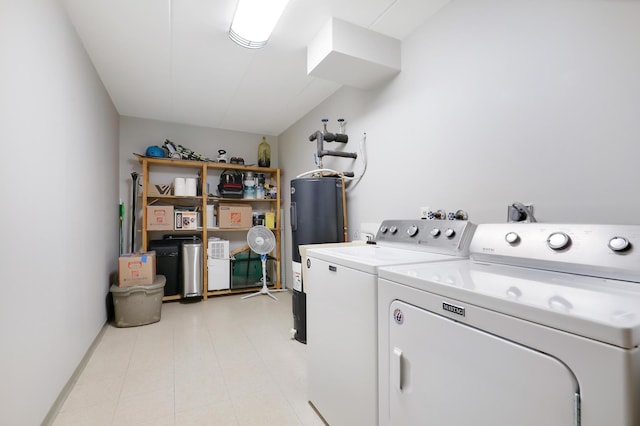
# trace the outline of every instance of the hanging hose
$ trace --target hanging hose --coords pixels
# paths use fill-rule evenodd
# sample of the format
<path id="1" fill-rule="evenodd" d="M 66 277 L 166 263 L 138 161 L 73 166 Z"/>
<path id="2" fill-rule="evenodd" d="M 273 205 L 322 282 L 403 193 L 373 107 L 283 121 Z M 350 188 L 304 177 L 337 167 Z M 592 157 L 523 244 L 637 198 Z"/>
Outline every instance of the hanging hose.
<path id="1" fill-rule="evenodd" d="M 353 190 L 357 185 L 360 181 L 366 172 L 367 168 L 367 160 L 365 146 L 367 135 L 364 131 L 363 136 L 360 142 L 359 151 L 359 157 L 357 157 L 362 159 L 363 167 L 362 171 L 359 175 L 354 177 L 350 182 L 349 187 L 346 189 L 348 193 Z"/>
<path id="2" fill-rule="evenodd" d="M 320 173 L 332 173 L 328 176 L 343 176 L 344 174 L 343 172 L 339 172 L 335 170 L 326 168 L 319 168 L 321 169 L 316 169 L 307 171 L 300 174 L 295 177 L 297 178 L 301 178 L 306 176 L 309 175 Z M 356 179 L 353 177 L 349 177 L 345 176 L 345 179 L 350 179 L 348 180 Z"/>

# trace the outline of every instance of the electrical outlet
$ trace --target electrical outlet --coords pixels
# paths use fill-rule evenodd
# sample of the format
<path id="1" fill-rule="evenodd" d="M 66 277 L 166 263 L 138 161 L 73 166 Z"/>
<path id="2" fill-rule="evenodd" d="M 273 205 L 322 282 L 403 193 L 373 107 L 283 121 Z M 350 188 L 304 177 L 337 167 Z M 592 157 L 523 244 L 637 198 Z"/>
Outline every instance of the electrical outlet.
<path id="1" fill-rule="evenodd" d="M 430 210 L 428 206 L 423 206 L 425 207 L 420 207 L 420 219 L 426 219 L 428 218 L 428 214 Z"/>

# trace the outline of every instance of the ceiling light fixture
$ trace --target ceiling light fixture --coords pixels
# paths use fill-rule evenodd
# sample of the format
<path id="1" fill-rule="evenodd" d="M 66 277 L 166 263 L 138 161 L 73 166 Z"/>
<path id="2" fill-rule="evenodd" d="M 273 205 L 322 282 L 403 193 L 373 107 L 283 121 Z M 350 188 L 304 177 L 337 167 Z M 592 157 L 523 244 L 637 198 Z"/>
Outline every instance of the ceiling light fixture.
<path id="1" fill-rule="evenodd" d="M 289 0 L 239 0 L 229 32 L 229 37 L 236 43 L 241 46 L 248 48 L 261 48 L 266 44 L 275 26 L 283 12 Z"/>

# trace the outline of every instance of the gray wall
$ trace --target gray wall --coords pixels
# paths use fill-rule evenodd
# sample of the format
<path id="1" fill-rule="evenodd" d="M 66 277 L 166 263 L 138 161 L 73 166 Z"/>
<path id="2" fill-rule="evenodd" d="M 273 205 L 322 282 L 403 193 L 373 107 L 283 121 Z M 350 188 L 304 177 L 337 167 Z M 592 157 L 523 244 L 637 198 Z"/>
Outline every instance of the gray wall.
<path id="1" fill-rule="evenodd" d="M 386 218 L 418 218 L 420 206 L 451 211 L 466 209 L 474 222 L 506 222 L 506 205 L 514 201 L 533 202 L 538 221 L 555 222 L 640 223 L 640 201 L 635 193 L 640 174 L 637 162 L 640 150 L 640 1 L 561 0 L 553 1 L 507 0 L 454 0 L 402 44 L 402 72 L 388 83 L 367 92 L 344 87 L 280 136 L 280 164 L 285 168 L 284 182 L 313 167 L 314 144 L 303 141 L 320 126 L 321 118 L 346 119 L 350 142 L 343 149 L 355 152 L 366 131 L 367 171 L 360 183 L 348 193 L 348 212 L 352 238 L 362 223 L 378 222 Z M 326 160 L 325 165 L 341 170 L 363 170 L 362 161 Z M 290 260 L 290 231 L 286 251 Z"/>
<path id="2" fill-rule="evenodd" d="M 0 425 L 35 425 L 41 423 L 106 321 L 105 303 L 109 290 L 109 275 L 117 271 L 118 229 L 117 161 L 118 149 L 118 115 L 58 1 L 4 0 L 0 4 L 0 124 L 3 146 L 3 156 L 0 174 L 2 205 L 0 212 L 3 245 L 0 272 L 2 295 L 0 301 Z"/>

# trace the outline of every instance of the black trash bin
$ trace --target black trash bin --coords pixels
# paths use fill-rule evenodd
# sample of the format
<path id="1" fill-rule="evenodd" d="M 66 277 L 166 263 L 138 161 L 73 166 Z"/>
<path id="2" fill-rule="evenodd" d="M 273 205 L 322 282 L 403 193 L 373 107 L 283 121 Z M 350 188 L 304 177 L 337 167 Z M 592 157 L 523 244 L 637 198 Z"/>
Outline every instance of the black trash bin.
<path id="1" fill-rule="evenodd" d="M 165 239 L 163 240 L 152 240 L 149 244 L 149 249 L 156 252 L 156 273 L 166 277 L 166 283 L 164 287 L 164 296 L 171 296 L 180 294 L 180 240 Z"/>

